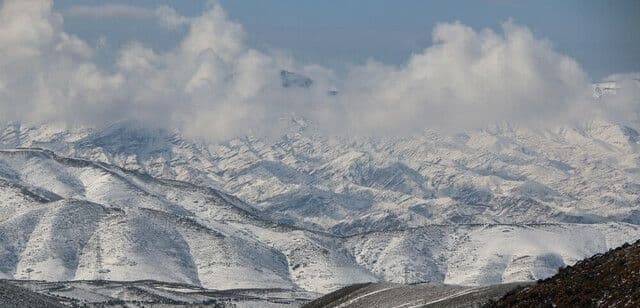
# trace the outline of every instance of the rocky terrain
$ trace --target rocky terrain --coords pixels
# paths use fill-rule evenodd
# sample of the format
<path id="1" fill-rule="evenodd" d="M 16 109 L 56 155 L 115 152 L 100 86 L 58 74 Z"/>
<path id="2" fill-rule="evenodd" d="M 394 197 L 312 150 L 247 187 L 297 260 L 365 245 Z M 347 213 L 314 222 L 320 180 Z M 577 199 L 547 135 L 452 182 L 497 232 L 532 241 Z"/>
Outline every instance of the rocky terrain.
<path id="1" fill-rule="evenodd" d="M 572 266 L 568 266 L 560 269 L 559 273 L 551 277 L 540 281 L 534 285 L 514 290 L 499 300 L 491 303 L 488 307 L 638 307 L 640 303 L 640 240 L 632 244 L 626 244 L 603 254 L 599 254 L 581 261 Z"/>
<path id="2" fill-rule="evenodd" d="M 31 291 L 31 290 L 24 288 L 18 286 L 6 281 L 0 281 L 0 306 L 8 308 L 38 307 L 47 307 L 56 308 L 67 307 L 57 298 Z"/>

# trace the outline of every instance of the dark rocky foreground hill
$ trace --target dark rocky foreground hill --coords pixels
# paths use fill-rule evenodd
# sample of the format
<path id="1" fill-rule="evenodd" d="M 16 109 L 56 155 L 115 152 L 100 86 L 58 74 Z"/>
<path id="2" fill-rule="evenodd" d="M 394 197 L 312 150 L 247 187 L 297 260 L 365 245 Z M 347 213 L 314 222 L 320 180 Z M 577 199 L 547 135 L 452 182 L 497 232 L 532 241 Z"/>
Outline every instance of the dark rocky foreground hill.
<path id="1" fill-rule="evenodd" d="M 49 307 L 53 308 L 60 307 L 67 307 L 62 304 L 55 298 L 34 292 L 25 288 L 20 287 L 5 281 L 0 281 L 0 307 L 10 308 L 27 307 Z"/>
<path id="2" fill-rule="evenodd" d="M 506 295 L 498 301 L 490 303 L 487 307 L 640 307 L 640 240 L 632 244 L 627 244 L 603 254 L 599 254 L 562 269 L 556 275 L 530 286 L 516 289 Z"/>

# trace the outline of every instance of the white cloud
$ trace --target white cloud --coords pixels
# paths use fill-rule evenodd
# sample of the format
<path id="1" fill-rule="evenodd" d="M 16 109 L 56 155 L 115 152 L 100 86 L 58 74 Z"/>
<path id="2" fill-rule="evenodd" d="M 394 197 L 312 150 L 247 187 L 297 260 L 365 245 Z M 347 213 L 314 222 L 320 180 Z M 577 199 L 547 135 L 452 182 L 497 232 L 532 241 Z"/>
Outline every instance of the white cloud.
<path id="1" fill-rule="evenodd" d="M 0 99 L 0 120 L 33 120 L 37 121 L 63 119 L 72 116 L 86 117 L 87 113 L 74 113 L 74 109 L 81 107 L 88 110 L 94 107 L 107 108 L 113 99 L 109 93 L 115 93 L 118 85 L 118 76 L 105 76 L 89 61 L 94 51 L 83 41 L 62 31 L 62 16 L 51 11 L 52 5 L 51 1 L 28 1 L 4 1 L 0 10 L 0 49 L 0 81 L 5 88 Z"/>
<path id="2" fill-rule="evenodd" d="M 154 16 L 159 19 L 159 20 L 166 28 L 173 29 L 188 25 L 190 23 L 191 19 L 187 17 L 181 15 L 174 9 L 168 6 L 163 5 L 154 10 Z"/>
<path id="3" fill-rule="evenodd" d="M 151 12 L 170 26 L 186 25 L 188 29 L 186 36 L 174 49 L 160 53 L 134 41 L 121 49 L 115 67 L 109 72 L 101 70 L 94 62 L 92 49 L 80 39 L 62 31 L 63 16 L 53 11 L 51 1 L 27 1 L 5 0 L 0 11 L 0 87 L 0 121 L 20 120 L 30 122 L 62 121 L 90 125 L 97 125 L 127 119 L 179 129 L 192 135 L 217 139 L 250 133 L 267 134 L 278 132 L 281 116 L 293 114 L 311 119 L 329 132 L 378 133 L 411 133 L 426 128 L 461 129 L 479 127 L 498 121 L 508 121 L 536 125 L 598 115 L 617 118 L 638 110 L 638 92 L 619 97 L 619 101 L 593 106 L 587 77 L 575 61 L 553 50 L 549 42 L 535 37 L 528 29 L 510 22 L 504 23 L 501 33 L 486 29 L 478 31 L 458 23 L 438 24 L 433 33 L 434 43 L 401 66 L 389 66 L 372 60 L 363 65 L 352 67 L 346 77 L 340 78 L 332 71 L 317 65 L 302 66 L 286 55 L 257 51 L 246 46 L 242 26 L 228 19 L 221 7 L 213 4 L 201 16 L 185 19 L 171 9 L 162 7 Z M 284 68 L 311 76 L 315 81 L 311 89 L 281 88 L 278 72 Z M 328 96 L 325 91 L 337 87 L 342 92 L 337 96 Z M 107 14 L 116 14 L 121 7 Z"/>
<path id="4" fill-rule="evenodd" d="M 355 130 L 374 130 L 391 131 L 414 130 L 422 127 L 467 128 L 482 126 L 498 121 L 508 120 L 513 122 L 535 124 L 567 116 L 569 110 L 577 104 L 585 102 L 584 95 L 589 90 L 587 77 L 575 61 L 554 51 L 547 41 L 535 38 L 529 30 L 508 21 L 503 24 L 501 34 L 488 29 L 478 31 L 459 23 L 447 23 L 438 25 L 433 32 L 434 44 L 418 54 L 413 55 L 405 66 L 391 67 L 372 61 L 351 71 L 345 91 L 348 112 L 345 121 L 353 124 Z"/>

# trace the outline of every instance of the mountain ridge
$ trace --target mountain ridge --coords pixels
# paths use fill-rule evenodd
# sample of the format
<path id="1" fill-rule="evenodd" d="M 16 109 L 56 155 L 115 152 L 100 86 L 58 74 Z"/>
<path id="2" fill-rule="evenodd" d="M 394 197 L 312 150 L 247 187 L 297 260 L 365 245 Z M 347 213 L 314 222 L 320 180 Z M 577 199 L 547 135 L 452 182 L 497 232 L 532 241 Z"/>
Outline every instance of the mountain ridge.
<path id="1" fill-rule="evenodd" d="M 430 282 L 466 285 L 481 285 L 541 279 L 554 274 L 557 268 L 640 237 L 637 209 L 640 181 L 635 130 L 611 123 L 590 124 L 583 128 L 539 132 L 508 127 L 448 136 L 432 132 L 405 138 L 340 139 L 318 135 L 311 125 L 273 140 L 254 137 L 241 138 L 215 144 L 192 141 L 175 132 L 140 130 L 121 122 L 102 131 L 93 129 L 71 129 L 48 125 L 32 128 L 15 125 L 0 130 L 0 201 L 7 216 L 0 222 L 0 262 L 3 278 L 60 280 L 89 279 L 126 280 L 154 279 L 171 283 L 184 283 L 211 289 L 265 288 L 271 285 L 290 290 L 324 293 L 355 283 L 382 281 L 398 283 Z M 75 235 L 68 225 L 82 226 Z M 137 134 L 128 147 L 129 134 Z M 159 274 L 158 266 L 172 275 Z M 160 258 L 152 262 L 147 256 Z"/>

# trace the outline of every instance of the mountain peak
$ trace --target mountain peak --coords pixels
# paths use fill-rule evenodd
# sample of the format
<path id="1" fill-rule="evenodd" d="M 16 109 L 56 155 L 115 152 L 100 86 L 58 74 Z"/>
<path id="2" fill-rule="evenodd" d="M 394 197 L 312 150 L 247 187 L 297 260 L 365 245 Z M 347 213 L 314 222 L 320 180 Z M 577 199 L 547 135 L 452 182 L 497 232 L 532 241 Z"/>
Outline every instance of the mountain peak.
<path id="1" fill-rule="evenodd" d="M 313 80 L 306 76 L 296 73 L 285 70 L 281 70 L 280 75 L 282 86 L 286 88 L 293 87 L 306 88 L 310 88 L 313 84 Z"/>

